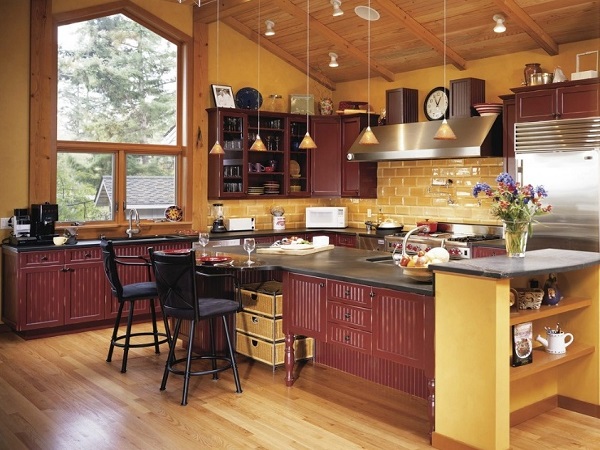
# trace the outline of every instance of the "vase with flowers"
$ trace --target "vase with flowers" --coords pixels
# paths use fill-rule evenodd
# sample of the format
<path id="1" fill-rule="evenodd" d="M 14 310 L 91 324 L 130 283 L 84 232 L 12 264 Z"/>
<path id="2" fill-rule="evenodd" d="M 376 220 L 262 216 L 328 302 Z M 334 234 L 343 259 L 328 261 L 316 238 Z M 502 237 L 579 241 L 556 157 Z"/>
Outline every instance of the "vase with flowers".
<path id="1" fill-rule="evenodd" d="M 473 189 L 473 196 L 478 197 L 481 193 L 492 199 L 492 204 L 490 212 L 495 217 L 503 221 L 505 229 L 505 240 L 506 250 L 509 257 L 525 257 L 527 238 L 533 234 L 534 217 L 552 212 L 552 205 L 542 205 L 542 199 L 548 196 L 543 186 L 522 185 L 514 180 L 510 174 L 502 173 L 496 178 L 497 186 L 493 187 L 485 183 L 477 183 Z"/>

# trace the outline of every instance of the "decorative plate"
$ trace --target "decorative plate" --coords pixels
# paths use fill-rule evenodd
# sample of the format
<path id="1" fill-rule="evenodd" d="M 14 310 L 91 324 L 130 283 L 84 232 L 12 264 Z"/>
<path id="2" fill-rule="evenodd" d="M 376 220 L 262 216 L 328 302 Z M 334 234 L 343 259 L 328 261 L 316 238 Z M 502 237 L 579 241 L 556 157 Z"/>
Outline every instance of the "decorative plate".
<path id="1" fill-rule="evenodd" d="M 290 175 L 295 178 L 300 177 L 300 166 L 298 162 L 294 160 L 290 160 Z"/>
<path id="2" fill-rule="evenodd" d="M 222 263 L 230 261 L 232 258 L 225 256 L 203 256 L 197 259 L 205 265 L 213 265 L 218 263 Z"/>
<path id="3" fill-rule="evenodd" d="M 311 244 L 290 244 L 286 245 L 280 245 L 279 249 L 286 250 L 298 250 L 313 249 L 315 245 Z"/>
<path id="4" fill-rule="evenodd" d="M 188 249 L 168 249 L 161 251 L 165 254 L 187 254 L 192 250 Z"/>
<path id="5" fill-rule="evenodd" d="M 169 206 L 169 207 L 165 209 L 165 216 L 168 221 L 174 222 L 178 222 L 182 220 L 183 218 L 183 211 L 179 206 L 173 205 L 175 206 Z"/>
<path id="6" fill-rule="evenodd" d="M 237 107 L 241 109 L 251 109 L 256 110 L 260 108 L 263 101 L 262 96 L 259 91 L 253 88 L 248 87 L 244 87 L 239 90 L 236 94 L 235 98 Z"/>

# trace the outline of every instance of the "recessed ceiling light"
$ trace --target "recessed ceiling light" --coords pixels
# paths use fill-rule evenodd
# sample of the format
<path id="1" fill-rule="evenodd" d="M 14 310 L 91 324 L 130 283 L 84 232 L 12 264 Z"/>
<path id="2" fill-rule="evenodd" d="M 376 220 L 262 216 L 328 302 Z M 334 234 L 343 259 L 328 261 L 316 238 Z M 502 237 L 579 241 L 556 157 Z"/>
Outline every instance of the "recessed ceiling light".
<path id="1" fill-rule="evenodd" d="M 380 15 L 377 10 L 374 9 L 368 6 L 357 6 L 355 9 L 355 13 L 361 18 L 365 20 L 371 21 L 375 21 L 379 19 Z"/>

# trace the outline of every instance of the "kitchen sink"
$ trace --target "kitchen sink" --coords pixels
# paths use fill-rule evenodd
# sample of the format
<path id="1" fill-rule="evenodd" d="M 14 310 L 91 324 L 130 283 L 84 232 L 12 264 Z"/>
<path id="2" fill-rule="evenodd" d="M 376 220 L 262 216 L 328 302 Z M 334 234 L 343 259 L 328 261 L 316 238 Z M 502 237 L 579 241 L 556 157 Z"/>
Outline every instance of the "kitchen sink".
<path id="1" fill-rule="evenodd" d="M 154 240 L 178 240 L 178 239 L 182 240 L 188 238 L 187 236 L 175 235 L 146 235 L 138 236 L 136 235 L 130 238 L 128 237 L 107 237 L 106 239 L 110 240 L 114 242 L 132 242 Z"/>
<path id="2" fill-rule="evenodd" d="M 380 264 L 395 265 L 395 261 L 393 260 L 391 255 L 387 256 L 370 257 L 365 260 L 368 262 L 376 263 Z"/>

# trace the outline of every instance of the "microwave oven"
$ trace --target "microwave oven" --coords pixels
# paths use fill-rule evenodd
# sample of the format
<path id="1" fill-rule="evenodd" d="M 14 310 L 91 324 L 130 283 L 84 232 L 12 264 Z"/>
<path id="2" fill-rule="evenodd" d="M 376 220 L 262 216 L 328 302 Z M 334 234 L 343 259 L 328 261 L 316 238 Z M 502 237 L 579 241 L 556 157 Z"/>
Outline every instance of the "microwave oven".
<path id="1" fill-rule="evenodd" d="M 347 207 L 307 207 L 305 212 L 306 222 L 306 228 L 346 228 L 348 224 Z"/>

